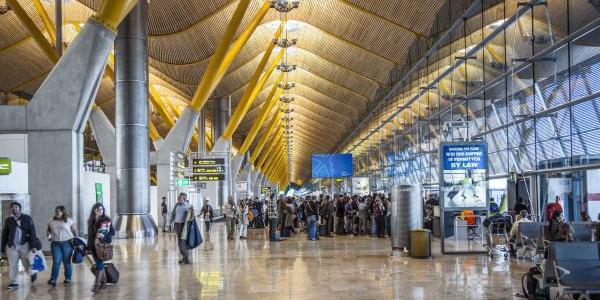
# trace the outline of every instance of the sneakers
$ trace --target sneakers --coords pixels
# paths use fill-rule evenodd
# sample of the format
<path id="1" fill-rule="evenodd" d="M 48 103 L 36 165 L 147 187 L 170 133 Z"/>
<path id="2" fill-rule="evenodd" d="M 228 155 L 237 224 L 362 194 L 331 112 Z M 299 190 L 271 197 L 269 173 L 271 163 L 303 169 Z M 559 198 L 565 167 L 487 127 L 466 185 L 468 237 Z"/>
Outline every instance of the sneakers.
<path id="1" fill-rule="evenodd" d="M 51 280 L 49 280 L 48 279 L 47 284 L 52 286 L 55 287 L 56 287 L 56 282 Z"/>
<path id="2" fill-rule="evenodd" d="M 31 276 L 31 283 L 34 283 L 37 279 L 37 273 L 32 275 Z"/>
<path id="3" fill-rule="evenodd" d="M 12 284 L 8 284 L 7 289 L 10 290 L 18 289 L 19 285 L 15 283 L 10 283 Z"/>
<path id="4" fill-rule="evenodd" d="M 63 284 L 68 285 L 72 282 L 71 281 L 70 279 L 65 279 L 63 282 Z"/>

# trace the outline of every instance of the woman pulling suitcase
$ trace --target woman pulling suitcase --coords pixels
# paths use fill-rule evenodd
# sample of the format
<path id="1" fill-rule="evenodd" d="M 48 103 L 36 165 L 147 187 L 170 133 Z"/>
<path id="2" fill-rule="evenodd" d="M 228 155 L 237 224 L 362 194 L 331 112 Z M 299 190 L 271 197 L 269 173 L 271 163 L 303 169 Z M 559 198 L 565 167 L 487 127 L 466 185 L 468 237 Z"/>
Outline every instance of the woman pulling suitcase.
<path id="1" fill-rule="evenodd" d="M 113 251 L 111 243 L 115 232 L 110 219 L 105 213 L 105 207 L 100 203 L 96 203 L 92 208 L 88 222 L 88 249 L 94 258 L 95 262 L 95 271 L 96 278 L 94 286 L 92 290 L 95 293 L 101 292 L 106 286 L 107 279 L 106 275 L 105 264 L 104 262 L 112 259 Z"/>

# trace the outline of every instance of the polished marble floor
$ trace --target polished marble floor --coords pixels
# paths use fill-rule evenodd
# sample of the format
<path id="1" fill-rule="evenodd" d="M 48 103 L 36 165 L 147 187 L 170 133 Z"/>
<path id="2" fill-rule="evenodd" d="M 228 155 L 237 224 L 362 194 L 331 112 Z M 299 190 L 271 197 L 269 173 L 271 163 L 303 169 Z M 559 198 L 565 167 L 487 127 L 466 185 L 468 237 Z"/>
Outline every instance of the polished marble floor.
<path id="1" fill-rule="evenodd" d="M 119 285 L 108 287 L 103 294 L 94 295 L 90 290 L 93 284 L 93 277 L 86 264 L 74 266 L 74 281 L 71 286 L 65 287 L 60 284 L 55 288 L 46 285 L 50 272 L 44 272 L 32 287 L 24 273 L 21 278 L 21 288 L 15 291 L 5 291 L 7 281 L 7 267 L 2 268 L 0 299 L 225 299 L 321 299 L 516 299 L 521 287 L 520 279 L 529 266 L 526 262 L 506 261 L 502 258 L 492 259 L 482 255 L 458 256 L 440 256 L 438 242 L 434 243 L 434 259 L 390 258 L 390 244 L 388 239 L 342 236 L 322 239 L 315 242 L 306 240 L 306 235 L 297 235 L 280 243 L 268 243 L 264 230 L 250 230 L 247 240 L 226 241 L 223 224 L 215 224 L 211 236 L 204 235 L 205 242 L 192 252 L 192 265 L 178 265 L 178 256 L 175 237 L 171 234 L 161 235 L 154 240 L 120 240 L 116 242 L 114 263 L 119 268 L 121 277 Z"/>

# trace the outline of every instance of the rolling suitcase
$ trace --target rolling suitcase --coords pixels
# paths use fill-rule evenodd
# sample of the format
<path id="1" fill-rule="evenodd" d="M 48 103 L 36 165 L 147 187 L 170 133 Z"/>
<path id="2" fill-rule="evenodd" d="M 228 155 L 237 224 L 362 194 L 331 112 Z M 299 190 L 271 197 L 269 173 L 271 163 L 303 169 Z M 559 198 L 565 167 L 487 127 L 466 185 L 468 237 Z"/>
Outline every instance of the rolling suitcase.
<path id="1" fill-rule="evenodd" d="M 117 284 L 119 280 L 119 272 L 117 268 L 115 267 L 113 263 L 105 263 L 104 265 L 106 276 L 106 282 L 110 284 Z M 91 271 L 95 276 L 96 274 L 96 269 L 95 265 L 91 267 Z"/>
<path id="2" fill-rule="evenodd" d="M 318 235 L 320 236 L 324 236 L 328 235 L 327 230 L 327 224 L 322 224 L 318 225 Z"/>
<path id="3" fill-rule="evenodd" d="M 290 237 L 290 231 L 288 227 L 284 226 L 281 231 L 281 237 Z"/>

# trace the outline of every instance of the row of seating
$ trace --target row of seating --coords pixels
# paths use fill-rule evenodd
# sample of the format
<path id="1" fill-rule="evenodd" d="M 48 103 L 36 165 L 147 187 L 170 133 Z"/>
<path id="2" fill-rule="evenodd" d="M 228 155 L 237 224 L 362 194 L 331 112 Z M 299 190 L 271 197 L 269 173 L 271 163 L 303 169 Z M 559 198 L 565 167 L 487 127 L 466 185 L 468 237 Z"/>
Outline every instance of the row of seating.
<path id="1" fill-rule="evenodd" d="M 589 299 L 589 294 L 600 294 L 600 244 L 594 240 L 594 224 L 589 222 L 571 222 L 573 242 L 562 242 L 550 241 L 549 224 L 540 222 L 520 222 L 518 227 L 521 242 L 516 244 L 521 248 L 522 258 L 529 252 L 534 253 L 530 256 L 542 273 L 539 281 L 541 288 L 553 288 L 558 298 L 575 294 L 580 294 L 579 299 Z"/>

